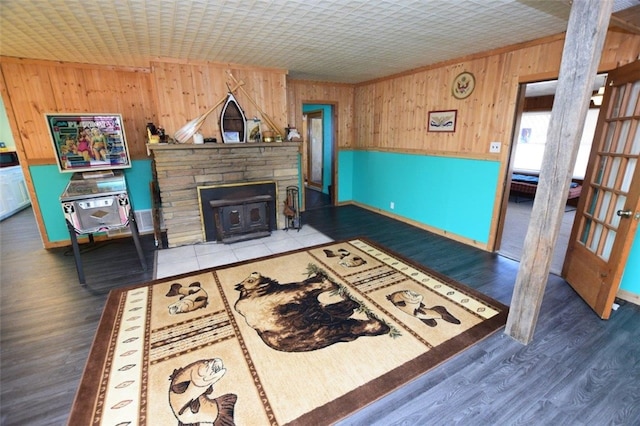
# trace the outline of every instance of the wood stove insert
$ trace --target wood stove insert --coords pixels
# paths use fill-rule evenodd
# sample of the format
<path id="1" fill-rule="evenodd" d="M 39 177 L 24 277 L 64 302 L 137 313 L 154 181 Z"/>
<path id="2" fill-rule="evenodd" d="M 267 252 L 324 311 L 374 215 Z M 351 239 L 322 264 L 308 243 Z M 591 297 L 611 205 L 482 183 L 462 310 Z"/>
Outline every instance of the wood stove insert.
<path id="1" fill-rule="evenodd" d="M 225 243 L 230 243 L 269 236 L 272 230 L 277 229 L 275 205 L 276 197 L 276 182 L 259 182 L 257 183 L 235 184 L 198 188 L 201 207 L 201 217 L 206 241 L 215 241 Z"/>
<path id="2" fill-rule="evenodd" d="M 218 240 L 224 243 L 231 243 L 251 239 L 265 237 L 271 234 L 268 217 L 268 213 L 269 209 L 268 204 L 273 198 L 269 195 L 259 195 L 242 199 L 225 199 L 212 201 L 208 202 L 213 210 L 216 233 Z"/>

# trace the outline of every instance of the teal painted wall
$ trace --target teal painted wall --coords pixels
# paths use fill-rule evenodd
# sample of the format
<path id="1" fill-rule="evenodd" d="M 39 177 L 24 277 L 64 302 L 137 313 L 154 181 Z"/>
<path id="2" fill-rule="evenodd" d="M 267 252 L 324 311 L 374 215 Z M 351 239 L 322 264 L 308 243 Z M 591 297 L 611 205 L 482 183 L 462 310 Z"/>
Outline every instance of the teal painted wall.
<path id="1" fill-rule="evenodd" d="M 635 294 L 640 295 L 640 227 L 636 234 L 623 275 L 620 288 L 624 290 Z"/>
<path id="2" fill-rule="evenodd" d="M 353 195 L 353 176 L 355 151 L 338 151 L 337 168 L 338 168 L 337 197 L 337 203 L 346 202 L 354 200 Z"/>
<path id="3" fill-rule="evenodd" d="M 352 183 L 351 200 L 413 220 L 438 229 L 485 244 L 488 243 L 500 162 L 445 157 L 365 151 L 354 151 L 350 153 L 343 151 L 340 156 L 340 201 L 347 201 L 348 192 L 348 183 L 343 181 L 349 178 L 347 171 L 349 160 L 352 164 Z M 389 206 L 392 201 L 395 205 L 393 209 Z"/>
<path id="4" fill-rule="evenodd" d="M 50 242 L 64 241 L 69 240 L 69 234 L 67 230 L 59 199 L 71 177 L 71 173 L 60 173 L 56 165 L 46 165 L 42 166 L 30 166 L 29 168 L 36 195 L 40 208 L 47 236 Z M 131 168 L 124 170 L 128 188 L 130 200 L 135 210 L 142 210 L 151 209 L 151 196 L 149 187 L 152 177 L 151 160 L 133 160 Z"/>
<path id="5" fill-rule="evenodd" d="M 322 192 L 329 195 L 329 187 L 332 183 L 332 175 L 331 171 L 332 157 L 332 140 L 333 130 L 331 117 L 333 116 L 331 105 L 309 104 L 305 104 L 303 107 L 303 113 L 313 111 L 322 110 L 323 116 L 323 137 L 324 141 L 323 152 L 323 162 L 324 166 L 323 171 L 323 185 Z"/>
<path id="6" fill-rule="evenodd" d="M 499 162 L 365 151 L 340 151 L 338 157 L 338 202 L 352 201 L 405 217 L 433 227 L 484 243 L 488 242 L 495 190 L 498 182 Z M 631 293 L 640 295 L 640 230 L 636 235 L 623 276 L 620 288 Z M 392 200 L 395 204 L 395 209 L 389 208 Z"/>

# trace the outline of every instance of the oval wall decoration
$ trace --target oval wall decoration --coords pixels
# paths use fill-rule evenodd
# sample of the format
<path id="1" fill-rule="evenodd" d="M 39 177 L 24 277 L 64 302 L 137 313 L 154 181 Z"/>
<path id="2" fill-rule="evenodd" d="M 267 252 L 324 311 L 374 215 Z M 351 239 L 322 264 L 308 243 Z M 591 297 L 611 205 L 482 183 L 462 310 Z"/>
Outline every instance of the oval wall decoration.
<path id="1" fill-rule="evenodd" d="M 468 72 L 462 72 L 454 79 L 452 87 L 452 93 L 455 98 L 460 99 L 464 99 L 471 95 L 475 87 L 475 79 L 472 73 Z"/>

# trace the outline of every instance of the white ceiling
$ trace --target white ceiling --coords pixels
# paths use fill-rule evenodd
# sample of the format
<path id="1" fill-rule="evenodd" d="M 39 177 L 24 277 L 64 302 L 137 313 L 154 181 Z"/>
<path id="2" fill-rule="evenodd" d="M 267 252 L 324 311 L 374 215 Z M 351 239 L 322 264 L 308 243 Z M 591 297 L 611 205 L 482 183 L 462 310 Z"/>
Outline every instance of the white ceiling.
<path id="1" fill-rule="evenodd" d="M 152 0 L 0 0 L 0 55 L 8 56 L 85 63 L 145 67 L 155 58 L 232 63 L 286 69 L 292 78 L 351 83 L 361 82 L 504 46 L 565 32 L 570 9 L 569 0 Z M 614 12 L 640 4 L 640 0 L 615 0 Z"/>

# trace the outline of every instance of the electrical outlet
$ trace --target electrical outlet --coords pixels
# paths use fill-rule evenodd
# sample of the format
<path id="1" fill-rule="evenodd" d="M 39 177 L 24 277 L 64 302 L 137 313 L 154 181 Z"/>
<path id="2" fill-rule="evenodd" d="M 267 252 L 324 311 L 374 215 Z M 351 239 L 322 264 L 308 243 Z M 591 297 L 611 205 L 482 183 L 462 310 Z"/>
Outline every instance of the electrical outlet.
<path id="1" fill-rule="evenodd" d="M 395 209 L 395 204 L 392 200 L 392 202 L 390 202 L 390 208 L 391 210 Z"/>
<path id="2" fill-rule="evenodd" d="M 492 153 L 500 153 L 501 149 L 501 143 L 499 142 L 491 142 L 490 144 L 490 148 L 489 152 Z"/>

